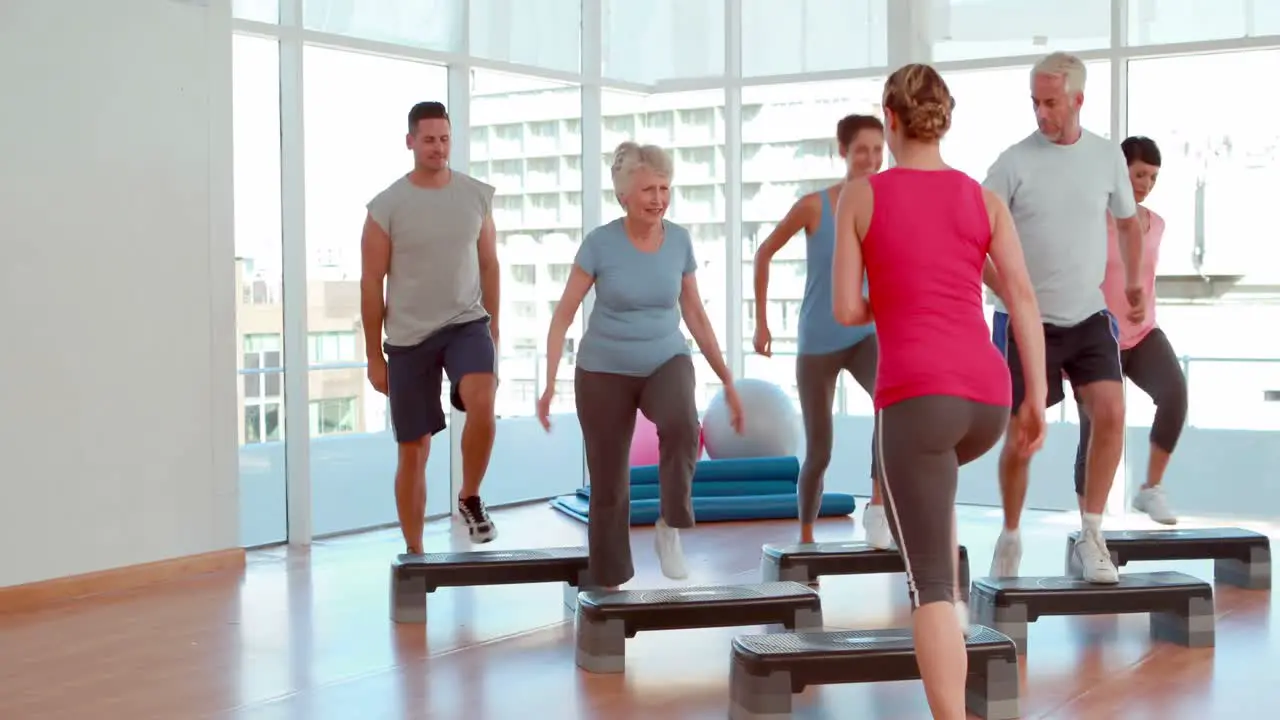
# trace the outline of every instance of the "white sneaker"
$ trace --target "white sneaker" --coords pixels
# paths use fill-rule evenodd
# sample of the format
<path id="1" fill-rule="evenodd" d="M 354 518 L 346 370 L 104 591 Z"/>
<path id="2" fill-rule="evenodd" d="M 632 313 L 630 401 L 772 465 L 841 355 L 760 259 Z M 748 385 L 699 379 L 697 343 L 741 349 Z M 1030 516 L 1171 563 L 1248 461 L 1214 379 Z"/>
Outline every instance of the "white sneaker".
<path id="1" fill-rule="evenodd" d="M 1177 518 L 1169 507 L 1162 486 L 1158 485 L 1153 487 L 1143 488 L 1135 495 L 1132 505 L 1135 510 L 1145 513 L 1155 522 L 1167 525 L 1177 525 Z"/>
<path id="2" fill-rule="evenodd" d="M 675 580 L 684 580 L 688 575 L 678 529 L 670 528 L 660 517 L 655 523 L 655 550 L 658 556 L 662 573 L 668 578 Z"/>
<path id="3" fill-rule="evenodd" d="M 990 569 L 989 576 L 997 578 L 1008 577 L 1018 577 L 1022 551 L 1020 534 L 1015 533 L 1011 534 L 1003 529 L 997 541 Z"/>
<path id="4" fill-rule="evenodd" d="M 1101 534 L 1097 531 L 1083 530 L 1073 549 L 1077 561 L 1081 570 L 1082 579 L 1088 582 L 1098 584 L 1116 584 L 1119 580 L 1118 571 L 1111 558 L 1109 551 Z"/>
<path id="5" fill-rule="evenodd" d="M 867 543 L 879 549 L 887 549 L 891 547 L 893 542 L 892 535 L 883 504 L 879 505 L 866 504 L 864 508 L 862 522 Z"/>

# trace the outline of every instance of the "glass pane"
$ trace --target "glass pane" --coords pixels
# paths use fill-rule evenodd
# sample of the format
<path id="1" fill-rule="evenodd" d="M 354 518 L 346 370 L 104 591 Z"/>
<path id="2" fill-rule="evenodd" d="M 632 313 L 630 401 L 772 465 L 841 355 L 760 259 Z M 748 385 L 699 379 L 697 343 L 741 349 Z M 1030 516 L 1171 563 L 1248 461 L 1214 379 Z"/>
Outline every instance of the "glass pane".
<path id="1" fill-rule="evenodd" d="M 1280 3 L 1272 1 L 1242 0 L 1144 0 L 1129 3 L 1128 40 L 1129 45 L 1146 45 L 1254 37 L 1280 33 Z"/>
<path id="2" fill-rule="evenodd" d="M 666 79 L 721 76 L 725 73 L 725 4 L 723 0 L 654 0 L 644 3 L 627 0 L 601 0 L 603 34 L 602 43 L 603 77 L 641 83 L 654 83 Z"/>
<path id="3" fill-rule="evenodd" d="M 368 201 L 413 167 L 412 155 L 405 149 L 408 110 L 418 101 L 447 99 L 447 72 L 444 67 L 311 46 L 304 48 L 305 154 L 309 361 L 320 367 L 353 363 L 357 367 L 311 371 L 309 379 L 312 418 L 311 463 L 315 533 L 333 533 L 396 521 L 392 486 L 397 451 L 388 428 L 386 398 L 375 392 L 366 380 L 365 331 L 360 304 L 360 240 Z M 449 512 L 449 456 L 447 432 L 433 439 L 429 463 L 429 511 Z M 355 402 L 354 422 L 335 402 Z"/>
<path id="4" fill-rule="evenodd" d="M 851 112 L 879 116 L 883 78 L 842 81 L 744 87 L 742 106 L 743 164 L 742 169 L 744 218 L 742 247 L 743 327 L 743 351 L 753 355 L 753 336 L 758 323 L 755 306 L 754 276 L 756 252 L 800 197 L 831 187 L 846 176 L 846 166 L 839 153 L 835 130 L 840 119 Z M 799 314 L 808 274 L 805 231 L 801 230 L 774 255 L 770 264 L 766 319 L 772 339 L 773 361 L 761 356 L 745 364 L 746 376 L 770 380 L 789 388 L 794 382 L 794 358 L 780 356 L 797 352 Z M 784 362 L 787 368 L 775 372 L 770 365 Z M 829 272 L 828 266 L 814 271 Z"/>
<path id="5" fill-rule="evenodd" d="M 279 23 L 279 0 L 232 0 L 232 9 L 233 17 L 240 19 L 268 23 Z"/>
<path id="6" fill-rule="evenodd" d="M 314 534 L 320 535 L 398 522 L 393 488 L 398 452 L 390 428 L 387 399 L 368 384 L 364 367 L 347 369 L 311 371 L 308 375 L 310 446 L 310 472 L 312 485 Z M 450 512 L 450 428 L 432 437 L 426 472 L 428 504 L 427 515 L 442 515 Z M 447 384 L 442 394 L 442 402 L 448 403 Z"/>
<path id="7" fill-rule="evenodd" d="M 1257 80 L 1280 68 L 1280 50 L 1260 51 L 1136 60 L 1129 62 L 1128 132 L 1154 138 L 1162 150 L 1162 170 L 1147 205 L 1165 219 L 1166 226 L 1160 249 L 1159 274 L 1219 274 L 1247 276 L 1249 282 L 1273 283 L 1280 279 L 1280 244 L 1265 239 L 1272 222 L 1276 188 L 1280 186 L 1280 126 L 1274 120 L 1280 113 L 1280 95 L 1258 91 Z M 1227 113 L 1203 105 L 1178 103 L 1170 94 L 1202 93 L 1222 97 L 1249 97 L 1249 112 Z"/>
<path id="8" fill-rule="evenodd" d="M 303 0 L 304 25 L 306 29 L 439 51 L 460 51 L 466 33 L 463 0 Z"/>
<path id="9" fill-rule="evenodd" d="M 609 182 L 614 149 L 619 142 L 629 139 L 662 146 L 671 154 L 674 162 L 674 179 L 667 219 L 687 227 L 693 240 L 699 290 L 722 350 L 725 346 L 727 281 L 724 182 L 724 92 L 720 90 L 662 94 L 648 96 L 605 90 L 602 97 L 604 136 L 603 177 Z M 623 212 L 609 187 L 602 214 L 605 222 L 621 217 Z M 705 363 L 697 366 L 699 387 L 720 384 Z M 704 410 L 709 397 L 699 399 L 699 409 Z"/>
<path id="10" fill-rule="evenodd" d="M 469 8 L 470 37 L 469 54 L 477 57 L 576 73 L 580 71 L 581 29 L 581 0 L 471 0 Z"/>
<path id="11" fill-rule="evenodd" d="M 953 115 L 952 126 L 943 141 L 943 154 L 949 164 L 982 182 L 991 165 L 1004 150 L 1036 130 L 1035 116 L 1030 97 L 1030 66 L 1019 68 L 1007 68 L 946 73 L 944 77 L 957 104 Z M 1084 128 L 1105 137 L 1110 137 L 1111 89 L 1109 61 L 1086 62 L 1087 78 L 1086 99 L 1081 112 L 1081 120 Z"/>
<path id="12" fill-rule="evenodd" d="M 575 413 L 573 379 L 583 314 L 580 310 L 568 334 L 558 370 L 552 434 L 548 435 L 534 416 L 535 403 L 545 383 L 547 330 L 582 239 L 581 103 L 579 87 L 523 76 L 474 70 L 471 115 L 471 174 L 495 187 L 494 218 L 498 234 L 502 275 L 501 344 L 497 411 L 500 421 L 483 495 L 489 504 L 511 503 L 572 492 L 583 486 L 581 435 Z"/>
<path id="13" fill-rule="evenodd" d="M 937 0 L 932 3 L 930 22 L 933 40 L 932 60 L 936 62 L 1042 54 L 1052 51 L 1074 52 L 1110 48 L 1111 0 L 1076 0 L 1072 2 L 1011 2 L 1007 0 Z"/>
<path id="14" fill-rule="evenodd" d="M 885 66 L 887 62 L 887 0 L 742 0 L 742 68 L 745 77 L 804 73 Z"/>
<path id="15" fill-rule="evenodd" d="M 276 40 L 237 35 L 233 36 L 233 122 L 234 144 L 233 171 L 235 212 L 236 278 L 236 313 L 241 379 L 238 383 L 241 426 L 239 430 L 240 541 L 245 547 L 285 541 L 287 534 L 285 455 L 283 442 L 281 344 L 283 330 L 279 70 L 278 44 Z M 268 408 L 274 408 L 268 425 Z"/>

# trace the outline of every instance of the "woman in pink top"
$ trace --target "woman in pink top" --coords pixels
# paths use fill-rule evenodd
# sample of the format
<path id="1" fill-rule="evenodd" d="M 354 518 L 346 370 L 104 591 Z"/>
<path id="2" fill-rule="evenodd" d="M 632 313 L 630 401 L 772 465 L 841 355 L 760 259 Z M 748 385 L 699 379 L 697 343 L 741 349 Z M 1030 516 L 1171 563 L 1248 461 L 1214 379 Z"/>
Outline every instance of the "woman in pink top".
<path id="1" fill-rule="evenodd" d="M 990 340 L 982 302 L 982 271 L 988 255 L 1009 284 L 1008 305 L 1014 332 L 1027 343 L 1021 358 L 1029 386 L 1018 412 L 1025 432 L 1013 440 L 1029 456 L 1043 443 L 1047 383 L 1041 318 L 1009 210 L 998 197 L 943 162 L 938 144 L 949 128 L 954 102 L 944 81 L 932 67 L 913 63 L 891 74 L 882 93 L 888 144 L 898 164 L 893 169 L 845 184 L 837 209 L 833 288 L 834 316 L 844 324 L 877 323 L 880 347 L 874 402 L 882 487 L 890 526 L 904 562 L 913 609 L 913 631 L 918 662 L 933 718 L 965 719 L 967 609 L 958 599 L 955 503 L 959 467 L 987 453 L 1003 435 L 1010 414 L 1011 386 L 1007 365 Z M 860 293 L 864 266 L 869 284 L 869 302 Z"/>
<path id="2" fill-rule="evenodd" d="M 1163 218 L 1141 205 L 1155 186 L 1161 164 L 1161 154 L 1155 142 L 1147 137 L 1129 137 L 1120 145 L 1127 161 L 1135 198 L 1139 205 L 1138 217 L 1144 236 L 1144 253 L 1141 274 L 1147 306 L 1144 320 L 1136 324 L 1128 320 L 1128 305 L 1124 290 L 1124 267 L 1121 259 L 1115 222 L 1109 217 L 1109 259 L 1102 289 L 1118 328 L 1122 371 L 1131 381 L 1150 396 L 1156 406 L 1150 434 L 1150 450 L 1146 482 L 1134 497 L 1133 507 L 1160 523 L 1172 525 L 1178 521 L 1166 503 L 1161 483 L 1166 468 L 1183 428 L 1187 412 L 1187 387 L 1181 364 L 1168 339 L 1155 322 L 1155 283 L 1159 249 L 1165 225 Z M 1075 467 L 1077 493 L 1082 495 L 1085 460 L 1088 450 L 1090 426 L 1088 418 L 1081 414 L 1081 431 Z"/>

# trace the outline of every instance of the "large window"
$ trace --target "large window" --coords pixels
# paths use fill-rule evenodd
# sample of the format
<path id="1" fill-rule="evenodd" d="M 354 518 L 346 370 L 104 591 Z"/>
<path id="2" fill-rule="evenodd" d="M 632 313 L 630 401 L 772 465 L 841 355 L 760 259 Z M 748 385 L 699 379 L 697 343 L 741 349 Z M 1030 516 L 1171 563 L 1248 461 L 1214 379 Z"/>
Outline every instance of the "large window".
<path id="1" fill-rule="evenodd" d="M 726 320 L 727 278 L 725 217 L 724 92 L 717 90 L 644 96 L 612 91 L 603 93 L 603 177 L 605 186 L 602 190 L 603 219 L 607 222 L 623 215 L 611 185 L 610 170 L 615 147 L 624 140 L 660 145 L 670 153 L 674 162 L 674 175 L 668 219 L 687 227 L 693 239 L 699 289 L 722 351 L 727 347 Z M 697 373 L 699 408 L 704 408 L 721 386 L 690 337 Z"/>
<path id="2" fill-rule="evenodd" d="M 497 410 L 500 422 L 484 495 L 491 504 L 517 502 L 574 491 L 583 485 L 581 440 L 577 425 L 573 379 L 584 314 L 581 308 L 568 332 L 557 373 L 553 432 L 549 437 L 532 415 L 544 385 L 546 372 L 546 335 L 582 238 L 582 109 L 580 87 L 518 75 L 474 70 L 471 77 L 470 173 L 495 187 L 494 213 L 502 275 L 501 340 Z"/>
<path id="3" fill-rule="evenodd" d="M 1135 60 L 1129 63 L 1129 133 L 1149 136 L 1159 144 L 1163 157 L 1159 180 L 1146 205 L 1166 219 L 1158 269 L 1161 275 L 1197 274 L 1242 276 L 1244 283 L 1270 285 L 1280 282 L 1280 253 L 1269 220 L 1280 180 L 1280 128 L 1273 119 L 1280 113 L 1280 98 L 1258 90 L 1257 80 L 1280 66 L 1280 50 L 1262 51 Z M 1203 358 L 1280 358 L 1280 340 L 1275 332 L 1240 332 L 1240 328 L 1272 328 L 1280 321 L 1280 308 L 1266 301 L 1255 304 L 1161 304 L 1158 320 L 1178 352 L 1192 357 L 1188 372 L 1191 403 L 1189 422 L 1196 427 L 1274 429 L 1280 425 L 1280 404 L 1264 400 L 1267 390 L 1280 390 L 1280 363 L 1217 362 Z M 1249 98 L 1247 112 L 1229 112 L 1201 103 L 1179 103 L 1176 98 L 1194 95 Z"/>
<path id="4" fill-rule="evenodd" d="M 743 290 L 743 339 L 745 376 L 770 381 L 787 390 L 798 403 L 795 375 L 799 315 L 807 274 L 806 232 L 799 231 L 771 261 L 767 319 L 773 341 L 771 359 L 754 354 L 751 341 L 757 324 L 753 278 L 755 252 L 800 197 L 829 187 L 845 178 L 845 165 L 839 155 L 835 133 L 838 120 L 851 113 L 881 116 L 880 101 L 884 79 L 873 79 L 744 87 L 742 100 Z M 855 407 L 871 407 L 865 394 L 858 389 Z M 848 410 L 847 400 L 841 399 L 837 405 Z"/>
<path id="5" fill-rule="evenodd" d="M 501 354 L 498 414 L 502 417 L 531 417 L 545 377 L 545 339 L 555 305 L 562 293 L 567 276 L 552 270 L 572 264 L 582 237 L 581 110 L 580 88 L 522 76 L 473 70 L 470 139 L 470 173 L 495 187 L 494 213 L 502 271 Z M 558 371 L 559 385 L 553 412 L 574 411 L 573 379 L 575 352 L 582 331 L 581 310 L 568 336 Z"/>
<path id="6" fill-rule="evenodd" d="M 594 0 L 601 4 L 603 32 L 602 45 L 602 73 L 605 78 L 648 84 L 675 78 L 722 76 L 725 69 L 725 0 L 651 0 L 647 3 L 628 0 Z"/>
<path id="7" fill-rule="evenodd" d="M 442 67 L 314 46 L 304 47 L 304 89 L 307 288 L 310 375 L 311 427 L 325 429 L 313 438 L 311 464 L 316 533 L 331 533 L 395 521 L 396 517 L 390 486 L 396 454 L 390 437 L 387 399 L 373 390 L 366 379 L 364 330 L 360 308 L 360 238 L 369 200 L 412 168 L 412 156 L 405 146 L 408 109 L 421 100 L 447 101 L 447 71 Z M 428 469 L 428 497 L 434 511 L 448 508 L 447 434 L 437 436 Z M 335 413 L 331 399 L 354 404 L 355 413 Z"/>
<path id="8" fill-rule="evenodd" d="M 466 32 L 464 0 L 303 0 L 303 23 L 306 29 L 370 40 L 441 51 L 457 51 L 462 47 Z"/>
<path id="9" fill-rule="evenodd" d="M 1253 37 L 1271 34 L 1280 34 L 1280 3 L 1269 0 L 1129 0 L 1128 43 L 1132 45 L 1146 45 Z"/>
<path id="10" fill-rule="evenodd" d="M 580 70 L 582 0 L 469 0 L 469 51 L 473 56 L 575 73 Z"/>
<path id="11" fill-rule="evenodd" d="M 236 284 L 235 290 L 239 379 L 237 383 L 239 412 L 241 544 L 248 546 L 280 542 L 286 538 L 284 433 L 283 398 L 281 176 L 279 57 L 277 40 L 237 35 L 233 39 L 233 111 Z"/>
<path id="12" fill-rule="evenodd" d="M 950 165 L 981 181 L 1000 153 L 1036 130 L 1035 115 L 1031 100 L 1030 66 L 944 73 L 944 77 L 956 102 L 951 128 L 943 142 L 943 154 Z M 1111 89 L 1109 63 L 1104 61 L 1086 63 L 1087 80 L 1081 120 L 1086 129 L 1103 136 L 1110 137 Z"/>
<path id="13" fill-rule="evenodd" d="M 1262 239 L 1280 186 L 1280 125 L 1274 119 L 1280 115 L 1280 95 L 1258 91 L 1257 79 L 1280 68 L 1280 50 L 1134 60 L 1129 63 L 1129 133 L 1150 136 L 1161 146 L 1163 166 L 1148 205 L 1167 220 L 1159 262 L 1160 274 L 1209 274 L 1246 275 L 1252 281 L 1273 283 L 1280 279 L 1280 244 Z M 1190 93 L 1202 93 L 1201 97 L 1247 98 L 1247 111 L 1225 112 L 1222 104 L 1177 102 Z"/>
<path id="14" fill-rule="evenodd" d="M 928 32 L 932 43 L 933 60 L 937 62 L 1041 54 L 1056 50 L 1072 52 L 1110 48 L 1111 9 L 1112 0 L 1075 0 L 1071 2 L 1027 2 L 1023 0 L 931 0 Z"/>
<path id="15" fill-rule="evenodd" d="M 885 66 L 887 61 L 888 0 L 742 0 L 742 71 L 747 78 Z"/>

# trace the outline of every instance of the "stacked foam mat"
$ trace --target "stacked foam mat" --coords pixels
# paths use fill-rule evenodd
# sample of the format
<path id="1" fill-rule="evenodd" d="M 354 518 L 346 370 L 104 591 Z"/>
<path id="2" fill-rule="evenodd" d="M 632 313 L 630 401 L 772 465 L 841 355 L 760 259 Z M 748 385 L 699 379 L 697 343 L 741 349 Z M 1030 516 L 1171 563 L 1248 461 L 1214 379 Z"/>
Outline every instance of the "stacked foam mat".
<path id="1" fill-rule="evenodd" d="M 792 519 L 797 517 L 797 486 L 800 464 L 796 456 L 736 459 L 702 460 L 696 464 L 692 490 L 695 519 L 699 522 L 734 521 L 772 519 Z M 630 516 L 632 525 L 653 525 L 659 514 L 658 465 L 632 467 L 630 477 Z M 574 493 L 552 499 L 551 506 L 584 523 L 588 518 L 590 487 L 584 487 Z M 849 515 L 856 509 L 853 495 L 827 492 L 823 494 L 820 511 L 822 517 Z"/>

